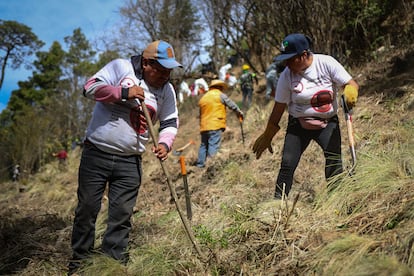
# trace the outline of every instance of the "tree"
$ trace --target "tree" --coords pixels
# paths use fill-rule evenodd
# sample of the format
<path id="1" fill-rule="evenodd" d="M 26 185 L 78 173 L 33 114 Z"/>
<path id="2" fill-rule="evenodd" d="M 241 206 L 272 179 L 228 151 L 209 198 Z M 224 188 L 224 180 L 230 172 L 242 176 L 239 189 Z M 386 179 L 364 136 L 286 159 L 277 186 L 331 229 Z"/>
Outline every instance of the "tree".
<path id="1" fill-rule="evenodd" d="M 1 163 L 13 163 L 17 162 L 21 165 L 22 169 L 30 173 L 36 171 L 51 158 L 49 154 L 52 150 L 58 138 L 64 130 L 62 127 L 59 112 L 56 106 L 52 104 L 53 99 L 58 98 L 58 92 L 62 87 L 62 67 L 65 53 L 61 46 L 58 42 L 54 42 L 48 52 L 36 52 L 37 59 L 33 63 L 35 70 L 29 80 L 18 82 L 19 89 L 13 91 L 9 101 L 7 109 L 10 114 L 9 121 L 4 128 L 0 129 L 0 136 L 2 140 L 7 146 L 1 158 Z"/>
<path id="2" fill-rule="evenodd" d="M 0 35 L 1 39 L 0 44 L 0 52 L 2 50 L 1 61 L 0 91 L 3 84 L 5 73 L 6 67 L 9 62 L 12 69 L 16 69 L 20 67 L 27 57 L 31 55 L 43 46 L 44 42 L 40 41 L 34 33 L 32 33 L 31 28 L 23 24 L 14 21 L 0 20 Z"/>
<path id="3" fill-rule="evenodd" d="M 47 104 L 47 100 L 59 90 L 60 82 L 63 74 L 61 67 L 65 53 L 61 46 L 58 42 L 54 42 L 48 52 L 44 51 L 40 51 L 36 53 L 37 59 L 33 63 L 36 70 L 34 71 L 32 76 L 26 81 L 20 81 L 18 84 L 20 88 L 12 92 L 7 108 L 15 114 L 25 111 L 24 106 L 44 108 Z"/>
<path id="4" fill-rule="evenodd" d="M 64 73 L 62 81 L 62 88 L 58 93 L 59 97 L 54 102 L 60 111 L 61 124 L 66 130 L 59 139 L 68 143 L 75 138 L 80 138 L 83 134 L 91 112 L 93 102 L 85 98 L 82 93 L 85 82 L 90 77 L 99 69 L 95 66 L 94 61 L 96 53 L 93 49 L 79 27 L 73 31 L 72 35 L 64 38 L 68 51 L 65 55 L 62 67 Z"/>
<path id="5" fill-rule="evenodd" d="M 275 29 L 271 29 L 264 25 L 263 21 L 271 20 L 271 10 L 267 10 L 259 12 L 258 6 L 260 1 L 244 0 L 225 0 L 221 1 L 215 0 L 199 1 L 203 7 L 202 11 L 207 23 L 209 29 L 212 34 L 212 45 L 210 49 L 210 54 L 215 62 L 221 64 L 228 63 L 230 59 L 239 66 L 242 62 L 247 63 L 256 71 L 264 70 L 267 66 L 271 56 L 274 51 L 275 45 L 269 39 Z M 256 65 L 261 65 L 261 67 L 256 68 Z M 269 1 L 272 3 L 281 1 Z"/>
<path id="6" fill-rule="evenodd" d="M 37 59 L 33 62 L 34 70 L 31 77 L 26 81 L 19 81 L 19 89 L 13 91 L 7 107 L 0 117 L 0 138 L 7 147 L 1 147 L 3 154 L 0 158 L 0 164 L 8 165 L 18 162 L 26 172 L 34 172 L 53 158 L 50 153 L 62 148 L 69 148 L 74 139 L 82 137 L 88 122 L 94 102 L 85 98 L 82 93 L 84 82 L 109 61 L 117 57 L 117 52 L 107 51 L 101 54 L 95 63 L 95 57 L 96 53 L 80 29 L 75 29 L 72 35 L 65 37 L 68 51 L 64 51 L 59 43 L 55 41 L 48 51 L 40 51 L 36 53 Z"/>
<path id="7" fill-rule="evenodd" d="M 358 64 L 371 58 L 372 52 L 379 47 L 391 43 L 402 43 L 409 44 L 413 28 L 412 15 L 413 6 L 412 1 L 397 0 L 399 1 L 383 0 L 364 1 L 356 0 L 349 1 L 317 0 L 302 0 L 280 1 L 256 0 L 198 0 L 199 4 L 206 20 L 209 31 L 212 35 L 210 53 L 214 61 L 224 63 L 229 55 L 229 49 L 234 51 L 236 55 L 251 65 L 256 70 L 265 69 L 275 55 L 279 54 L 279 47 L 282 40 L 288 33 L 305 33 L 314 39 L 314 51 L 332 55 L 344 63 L 353 64 Z M 396 25 L 401 32 L 393 31 Z"/>
<path id="8" fill-rule="evenodd" d="M 140 53 L 148 42 L 160 39 L 168 41 L 174 48 L 177 59 L 185 66 L 190 66 L 193 59 L 194 53 L 198 53 L 201 40 L 200 35 L 201 29 L 198 17 L 198 12 L 190 0 L 150 0 L 134 1 L 130 0 L 120 10 L 121 14 L 128 20 L 120 31 L 120 36 L 117 40 L 118 45 L 122 42 L 123 46 L 118 47 L 124 51 L 134 54 Z"/>

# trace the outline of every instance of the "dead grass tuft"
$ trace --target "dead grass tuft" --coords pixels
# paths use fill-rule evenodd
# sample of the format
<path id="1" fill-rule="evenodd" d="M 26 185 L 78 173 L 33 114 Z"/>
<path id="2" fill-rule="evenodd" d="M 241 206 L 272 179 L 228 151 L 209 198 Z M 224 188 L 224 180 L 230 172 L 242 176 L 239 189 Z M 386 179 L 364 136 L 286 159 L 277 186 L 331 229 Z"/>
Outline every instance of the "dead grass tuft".
<path id="1" fill-rule="evenodd" d="M 188 182 L 191 194 L 193 218 L 190 224 L 200 248 L 208 258 L 204 261 L 199 258 L 185 232 L 158 161 L 150 153 L 143 156 L 144 177 L 132 219 L 133 226 L 130 235 L 130 262 L 124 266 L 102 255 L 96 254 L 83 266 L 83 273 L 89 275 L 414 275 L 414 161 L 414 117 L 412 108 L 414 84 L 398 79 L 402 85 L 394 91 L 388 86 L 372 85 L 371 79 L 377 75 L 375 84 L 381 80 L 379 72 L 365 73 L 361 68 L 361 75 L 357 75 L 361 84 L 361 95 L 353 118 L 357 145 L 357 166 L 352 176 L 346 171 L 331 183 L 326 183 L 323 173 L 323 158 L 319 147 L 312 142 L 303 156 L 297 169 L 290 197 L 279 201 L 273 199 L 275 180 L 280 163 L 286 117 L 281 122 L 282 129 L 273 140 L 274 155 L 267 152 L 257 161 L 251 150 L 252 143 L 264 128 L 273 105 L 262 100 L 263 94 L 255 94 L 255 103 L 247 113 L 243 126 L 246 141 L 243 145 L 240 125 L 234 114 L 230 114 L 220 153 L 202 169 L 195 167 L 199 143 L 197 98 L 189 99 L 180 107 L 181 125 L 175 146 L 181 147 L 191 139 L 197 142 L 185 151 Z M 69 153 L 69 162 L 65 171 L 60 171 L 57 162 L 46 165 L 39 174 L 29 177 L 24 184 L 24 192 L 18 192 L 10 182 L 2 184 L 3 192 L 0 196 L 0 244 L 3 249 L 0 255 L 0 274 L 17 275 L 64 275 L 70 254 L 70 233 L 76 201 L 77 175 L 80 153 L 79 149 Z M 171 155 L 165 164 L 178 195 L 179 206 L 185 211 L 185 195 L 177 157 Z M 104 199 L 98 219 L 96 246 L 100 244 L 105 228 L 107 203 Z M 343 160 L 347 170 L 350 166 L 345 128 L 341 126 L 343 130 Z M 239 102 L 241 95 L 235 92 L 230 97 Z M 399 90 L 398 97 L 392 97 L 391 92 Z M 384 81 L 390 81 L 393 77 L 389 74 Z"/>

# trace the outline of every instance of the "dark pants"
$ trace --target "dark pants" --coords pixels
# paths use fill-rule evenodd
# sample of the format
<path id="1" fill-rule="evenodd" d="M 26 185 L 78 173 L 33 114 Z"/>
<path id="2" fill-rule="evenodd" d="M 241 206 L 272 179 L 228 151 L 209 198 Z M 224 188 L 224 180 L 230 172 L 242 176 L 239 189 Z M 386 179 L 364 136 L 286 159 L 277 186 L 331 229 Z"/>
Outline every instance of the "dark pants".
<path id="1" fill-rule="evenodd" d="M 252 102 L 253 92 L 253 88 L 248 87 L 244 87 L 243 89 L 242 87 L 242 105 L 245 110 L 246 110 L 251 106 Z"/>
<path id="2" fill-rule="evenodd" d="M 117 260 L 126 261 L 127 259 L 126 249 L 128 244 L 129 233 L 131 228 L 130 220 L 136 201 L 141 181 L 141 156 L 129 156 L 127 157 L 109 154 L 101 151 L 89 144 L 85 144 L 79 169 L 78 204 L 75 213 L 72 236 L 73 260 L 81 260 L 87 257 L 91 253 L 94 248 L 96 219 L 101 207 L 101 203 L 106 186 L 108 182 L 108 197 L 109 203 L 107 224 L 107 228 L 103 238 L 101 251 Z"/>
<path id="3" fill-rule="evenodd" d="M 342 172 L 343 170 L 341 156 L 341 138 L 339 125 L 337 116 L 334 116 L 328 123 L 327 127 L 320 130 L 309 130 L 303 129 L 297 119 L 290 116 L 284 143 L 283 153 L 280 170 L 276 182 L 275 197 L 280 197 L 283 190 L 283 186 L 285 186 L 285 194 L 288 195 L 291 189 L 293 180 L 293 176 L 302 155 L 312 140 L 316 141 L 323 150 L 325 158 L 325 178 L 328 179 Z"/>

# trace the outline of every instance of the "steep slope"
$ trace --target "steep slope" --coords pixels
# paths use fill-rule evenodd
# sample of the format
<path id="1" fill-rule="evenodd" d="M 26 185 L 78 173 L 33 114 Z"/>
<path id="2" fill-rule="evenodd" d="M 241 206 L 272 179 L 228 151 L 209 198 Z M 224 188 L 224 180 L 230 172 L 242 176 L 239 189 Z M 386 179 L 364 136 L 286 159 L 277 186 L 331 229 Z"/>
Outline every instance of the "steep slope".
<path id="1" fill-rule="evenodd" d="M 275 179 L 280 161 L 286 115 L 281 122 L 282 128 L 273 141 L 274 154 L 264 153 L 260 160 L 256 160 L 251 150 L 251 144 L 264 128 L 272 107 L 259 92 L 254 95 L 254 104 L 248 112 L 243 125 L 246 143 L 242 144 L 240 123 L 230 111 L 228 118 L 228 128 L 224 134 L 220 153 L 202 169 L 193 166 L 196 159 L 199 143 L 197 98 L 188 99 L 180 108 L 181 125 L 174 148 L 181 147 L 191 139 L 197 143 L 184 151 L 186 162 L 193 210 L 192 229 L 208 261 L 200 260 L 188 239 L 170 196 L 170 192 L 158 161 L 149 153 L 144 156 L 144 177 L 133 219 L 133 229 L 131 233 L 131 260 L 126 268 L 106 259 L 95 259 L 86 269 L 86 275 L 354 275 L 358 273 L 366 275 L 414 275 L 413 229 L 414 207 L 414 132 L 414 85 L 412 64 L 414 53 L 408 49 L 397 53 L 390 48 L 378 59 L 362 68 L 354 69 L 352 73 L 361 85 L 361 95 L 353 118 L 357 144 L 358 166 L 354 177 L 343 176 L 340 187 L 332 193 L 328 193 L 323 174 L 323 158 L 319 148 L 313 143 L 305 153 L 296 172 L 291 198 L 277 205 L 272 199 Z M 70 235 L 74 209 L 76 204 L 77 169 L 79 162 L 80 148 L 69 153 L 68 169 L 59 172 L 57 163 L 48 164 L 36 175 L 30 176 L 22 182 L 23 192 L 17 192 L 14 182 L 2 183 L 2 194 L 0 198 L 0 244 L 3 249 L 0 255 L 0 274 L 17 275 L 63 275 L 70 255 Z M 185 212 L 185 200 L 182 180 L 177 156 L 171 155 L 165 164 L 178 195 L 181 208 Z M 104 200 L 97 228 L 97 246 L 104 231 L 105 211 L 108 203 Z M 343 125 L 343 143 L 344 161 L 349 167 L 349 158 L 345 129 Z M 239 102 L 242 96 L 234 91 L 230 97 Z"/>

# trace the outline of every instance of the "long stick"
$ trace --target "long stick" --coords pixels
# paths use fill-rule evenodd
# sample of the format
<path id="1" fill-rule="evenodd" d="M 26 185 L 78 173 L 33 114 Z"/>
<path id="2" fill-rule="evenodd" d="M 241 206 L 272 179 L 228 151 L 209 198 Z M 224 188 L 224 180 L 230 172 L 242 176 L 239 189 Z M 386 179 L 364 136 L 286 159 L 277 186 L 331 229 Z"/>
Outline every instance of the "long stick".
<path id="1" fill-rule="evenodd" d="M 185 150 L 186 148 L 195 143 L 193 140 L 190 140 L 187 144 L 178 149 L 175 150 L 178 152 L 180 152 Z"/>
<path id="2" fill-rule="evenodd" d="M 202 259 L 202 260 L 206 260 L 206 259 L 203 254 L 195 240 L 194 234 L 193 233 L 186 218 L 185 217 L 178 203 L 178 198 L 168 173 L 161 159 L 159 159 L 162 169 L 167 179 L 168 186 L 171 194 L 174 200 L 175 205 L 180 217 L 182 221 L 187 234 L 194 247 L 199 255 Z M 141 106 L 145 116 L 149 130 L 151 138 L 152 138 L 154 146 L 157 147 L 158 145 L 153 124 L 152 123 L 151 118 L 148 111 L 147 107 L 144 102 Z"/>
<path id="3" fill-rule="evenodd" d="M 173 151 L 173 154 L 176 155 L 180 155 L 181 153 L 182 152 L 191 145 L 196 143 L 192 140 L 190 140 L 187 144 Z"/>

